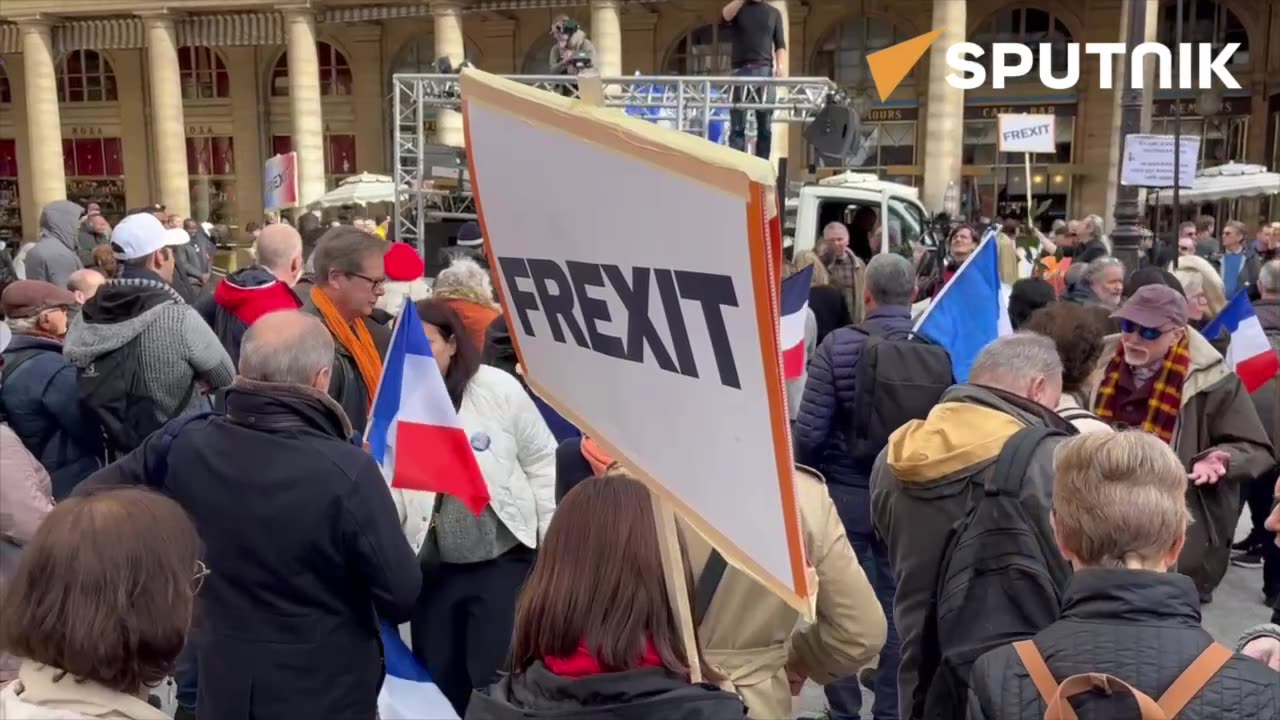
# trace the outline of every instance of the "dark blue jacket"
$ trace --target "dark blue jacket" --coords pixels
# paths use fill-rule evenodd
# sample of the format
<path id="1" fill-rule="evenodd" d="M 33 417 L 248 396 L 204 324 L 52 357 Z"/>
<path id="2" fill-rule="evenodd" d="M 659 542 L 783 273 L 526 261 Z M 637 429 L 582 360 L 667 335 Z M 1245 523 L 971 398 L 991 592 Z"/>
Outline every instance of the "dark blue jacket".
<path id="1" fill-rule="evenodd" d="M 69 495 L 76 485 L 101 466 L 102 451 L 100 435 L 91 417 L 81 412 L 76 369 L 62 356 L 62 344 L 56 340 L 28 335 L 15 335 L 4 353 L 5 363 L 11 367 L 0 391 L 0 400 L 7 422 L 30 452 L 38 459 L 50 475 L 54 499 L 62 499 Z"/>
<path id="2" fill-rule="evenodd" d="M 871 466 L 857 467 L 848 453 L 847 444 L 851 411 L 855 395 L 856 371 L 866 337 L 849 326 L 833 331 L 822 343 L 808 365 L 808 376 L 799 413 L 795 421 L 793 432 L 797 462 L 821 470 L 829 483 L 868 488 Z M 871 311 L 863 324 L 871 333 L 909 330 L 913 327 L 909 308 L 902 306 L 887 306 Z"/>

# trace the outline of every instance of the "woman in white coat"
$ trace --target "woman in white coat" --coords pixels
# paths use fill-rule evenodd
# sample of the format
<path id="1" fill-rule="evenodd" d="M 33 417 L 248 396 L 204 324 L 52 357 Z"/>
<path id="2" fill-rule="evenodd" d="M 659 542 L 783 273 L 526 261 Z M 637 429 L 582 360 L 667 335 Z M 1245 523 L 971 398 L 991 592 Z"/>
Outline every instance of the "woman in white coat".
<path id="1" fill-rule="evenodd" d="M 533 564 L 536 549 L 551 520 L 555 502 L 555 441 L 529 395 L 512 375 L 496 368 L 482 365 L 459 317 L 444 301 L 428 299 L 415 305 L 492 499 L 478 518 L 454 497 L 414 491 L 395 491 L 404 531 L 421 559 L 425 586 L 411 625 L 413 651 L 426 665 L 438 687 L 463 717 L 472 691 L 495 683 L 509 653 L 517 594 Z"/>

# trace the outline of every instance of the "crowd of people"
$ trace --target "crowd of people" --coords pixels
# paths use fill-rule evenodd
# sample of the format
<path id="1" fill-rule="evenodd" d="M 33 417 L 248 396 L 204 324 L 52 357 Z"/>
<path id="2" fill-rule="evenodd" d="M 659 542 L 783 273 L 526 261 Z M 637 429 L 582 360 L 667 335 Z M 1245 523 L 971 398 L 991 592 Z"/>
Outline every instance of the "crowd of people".
<path id="1" fill-rule="evenodd" d="M 873 718 L 1038 718 L 1065 694 L 1081 718 L 1133 717 L 1134 702 L 1176 706 L 1184 718 L 1280 718 L 1280 626 L 1249 631 L 1236 652 L 1218 645 L 1199 624 L 1230 563 L 1263 568 L 1261 594 L 1272 608 L 1280 598 L 1275 380 L 1249 394 L 1222 356 L 1231 338 L 1200 333 L 1225 306 L 1224 254 L 1251 253 L 1235 286 L 1252 295 L 1262 328 L 1280 339 L 1280 237 L 1267 226 L 1248 244 L 1238 223 L 1225 225 L 1222 247 L 1128 268 L 1112 256 L 1099 218 L 1076 220 L 1044 238 L 1043 255 L 1073 260 L 1060 289 L 1046 277 L 1017 278 L 1009 293 L 1010 333 L 984 347 L 964 382 L 955 382 L 946 350 L 913 333 L 921 299 L 941 292 L 983 242 L 985 227 L 959 225 L 939 253 L 880 252 L 874 212 L 825 226 L 814 250 L 791 257 L 790 270 L 812 267 L 810 353 L 804 380 L 790 385 L 800 535 L 817 584 L 812 623 L 726 559 L 691 526 L 679 521 L 698 645 L 687 646 L 668 596 L 647 488 L 524 384 L 478 224 L 461 226 L 432 284 L 417 250 L 350 223 L 327 227 L 314 216 L 252 228 L 254 264 L 223 276 L 213 274 L 199 228 L 176 226 L 160 207 L 142 208 L 112 227 L 91 210 L 60 201 L 45 208 L 42 237 L 22 257 L 23 277 L 3 283 L 0 340 L 0 654 L 0 716 L 160 719 L 151 694 L 172 676 L 181 718 L 374 717 L 383 677 L 379 623 L 402 624 L 404 638 L 460 718 L 791 718 L 792 698 L 807 681 L 824 686 L 832 720 L 861 717 L 865 690 Z M 397 315 L 412 302 L 491 499 L 478 515 L 453 496 L 392 488 L 362 443 Z M 1248 507 L 1253 532 L 1233 546 L 1241 508 Z M 1023 232 L 1005 220 L 1006 239 Z"/>

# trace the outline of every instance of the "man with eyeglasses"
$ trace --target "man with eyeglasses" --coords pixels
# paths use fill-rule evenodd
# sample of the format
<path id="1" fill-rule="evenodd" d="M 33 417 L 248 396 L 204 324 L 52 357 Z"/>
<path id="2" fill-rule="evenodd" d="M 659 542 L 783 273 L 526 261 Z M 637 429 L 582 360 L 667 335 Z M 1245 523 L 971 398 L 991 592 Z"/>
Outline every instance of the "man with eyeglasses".
<path id="1" fill-rule="evenodd" d="M 1094 412 L 1103 420 L 1149 432 L 1170 445 L 1188 470 L 1188 503 L 1194 518 L 1177 569 L 1196 583 L 1202 603 L 1208 603 L 1226 571 L 1239 508 L 1241 483 L 1268 472 L 1274 465 L 1271 442 L 1241 381 L 1207 340 L 1188 325 L 1187 301 L 1180 292 L 1164 285 L 1141 286 L 1112 316 L 1120 322 L 1121 333 L 1108 338 L 1101 357 L 1103 376 L 1094 397 Z"/>
<path id="2" fill-rule="evenodd" d="M 381 374 L 382 363 L 390 338 L 390 330 L 371 318 L 378 300 L 383 295 L 386 278 L 384 263 L 386 244 L 376 236 L 350 226 L 341 226 L 331 229 L 320 238 L 313 256 L 315 285 L 302 310 L 320 318 L 333 336 L 336 348 L 329 395 L 342 406 L 356 432 L 362 435 Z"/>

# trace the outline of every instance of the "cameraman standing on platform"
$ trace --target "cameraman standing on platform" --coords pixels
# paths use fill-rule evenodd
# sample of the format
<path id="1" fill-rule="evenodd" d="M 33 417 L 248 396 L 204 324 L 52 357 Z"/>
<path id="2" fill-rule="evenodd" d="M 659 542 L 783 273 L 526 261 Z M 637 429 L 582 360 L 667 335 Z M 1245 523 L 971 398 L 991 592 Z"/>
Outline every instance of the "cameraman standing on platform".
<path id="1" fill-rule="evenodd" d="M 552 27 L 551 32 L 557 43 L 550 49 L 549 61 L 550 73 L 556 75 L 577 75 L 580 70 L 595 66 L 596 52 L 592 43 L 576 21 L 566 16 L 559 16 Z"/>
<path id="2" fill-rule="evenodd" d="M 731 74 L 736 77 L 783 78 L 786 74 L 787 49 L 782 17 L 779 11 L 762 0 L 733 0 L 723 8 L 722 15 L 732 28 Z M 755 155 L 766 159 L 770 157 L 772 134 L 770 110 L 754 110 L 757 126 Z M 730 114 L 731 120 L 730 146 L 738 150 L 745 150 L 746 110 L 733 109 Z M 753 100 L 761 102 L 771 99 L 775 94 L 772 90 L 758 93 L 747 93 L 735 87 L 733 97 L 734 104 Z"/>

